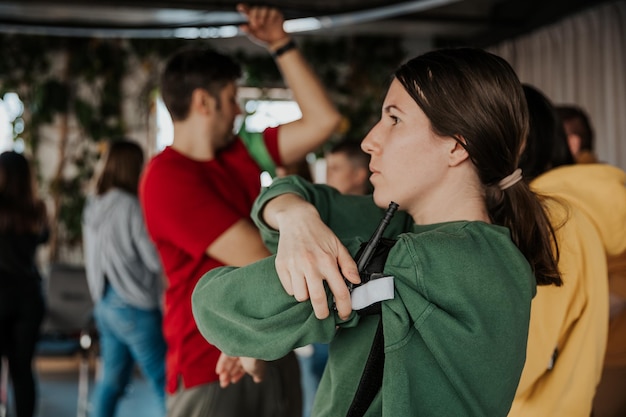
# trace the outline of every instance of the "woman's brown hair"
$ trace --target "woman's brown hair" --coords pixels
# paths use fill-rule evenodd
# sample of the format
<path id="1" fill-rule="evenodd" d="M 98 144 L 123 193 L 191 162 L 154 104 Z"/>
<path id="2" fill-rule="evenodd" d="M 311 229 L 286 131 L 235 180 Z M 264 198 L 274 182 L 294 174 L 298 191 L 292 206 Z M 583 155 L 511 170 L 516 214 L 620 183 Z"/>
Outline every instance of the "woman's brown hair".
<path id="1" fill-rule="evenodd" d="M 31 233 L 40 234 L 47 226 L 47 215 L 45 205 L 37 196 L 36 188 L 29 161 L 22 154 L 12 151 L 7 151 L 0 154 L 0 232 Z"/>
<path id="2" fill-rule="evenodd" d="M 138 185 L 144 162 L 144 156 L 142 148 L 136 143 L 125 139 L 120 139 L 111 142 L 104 158 L 104 166 L 96 182 L 96 195 L 102 195 L 112 188 L 118 188 L 134 195 L 138 194 Z"/>
<path id="3" fill-rule="evenodd" d="M 482 50 L 470 48 L 457 48 L 432 51 L 411 60 L 399 68 L 395 75 L 430 120 L 433 131 L 439 135 L 455 138 L 468 152 L 483 186 L 485 200 L 492 223 L 508 227 L 513 240 L 530 264 L 539 285 L 561 285 L 562 281 L 557 267 L 558 249 L 553 229 L 538 196 L 531 191 L 526 182 L 520 181 L 502 191 L 499 184 L 517 169 L 529 129 L 529 115 L 522 86 L 512 67 L 502 58 Z"/>

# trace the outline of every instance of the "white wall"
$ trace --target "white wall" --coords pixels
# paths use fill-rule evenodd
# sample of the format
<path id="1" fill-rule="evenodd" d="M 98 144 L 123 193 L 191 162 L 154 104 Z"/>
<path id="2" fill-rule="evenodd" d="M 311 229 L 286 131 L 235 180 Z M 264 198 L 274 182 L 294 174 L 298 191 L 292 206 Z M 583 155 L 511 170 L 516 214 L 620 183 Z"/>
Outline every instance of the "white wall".
<path id="1" fill-rule="evenodd" d="M 490 50 L 509 61 L 522 81 L 538 88 L 556 104 L 575 104 L 586 110 L 590 117 L 595 133 L 595 149 L 600 160 L 615 165 L 626 171 L 626 0 L 595 7 L 524 36 L 500 44 Z"/>

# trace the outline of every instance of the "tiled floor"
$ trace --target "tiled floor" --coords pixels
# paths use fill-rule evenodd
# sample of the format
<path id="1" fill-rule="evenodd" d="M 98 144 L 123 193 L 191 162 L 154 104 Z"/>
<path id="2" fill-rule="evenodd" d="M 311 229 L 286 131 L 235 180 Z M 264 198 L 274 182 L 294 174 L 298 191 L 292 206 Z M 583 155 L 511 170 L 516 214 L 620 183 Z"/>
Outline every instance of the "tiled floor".
<path id="1" fill-rule="evenodd" d="M 36 417 L 81 417 L 78 413 L 79 368 L 80 356 L 66 358 L 37 358 L 36 363 L 39 393 Z M 136 373 L 127 394 L 122 400 L 119 405 L 116 417 L 153 417 L 158 416 L 158 409 L 155 405 L 156 397 L 140 374 Z M 93 392 L 96 365 L 92 363 L 89 370 L 88 399 Z M 7 417 L 14 417 L 10 409 Z"/>

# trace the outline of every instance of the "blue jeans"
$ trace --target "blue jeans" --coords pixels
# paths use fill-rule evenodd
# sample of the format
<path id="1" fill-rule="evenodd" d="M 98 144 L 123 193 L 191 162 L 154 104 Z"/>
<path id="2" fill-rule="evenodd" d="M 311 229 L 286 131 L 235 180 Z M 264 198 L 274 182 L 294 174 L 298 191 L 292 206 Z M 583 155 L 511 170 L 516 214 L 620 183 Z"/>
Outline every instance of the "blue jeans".
<path id="1" fill-rule="evenodd" d="M 108 285 L 104 297 L 95 307 L 94 314 L 100 338 L 101 364 L 100 380 L 97 382 L 93 400 L 92 417 L 114 417 L 119 400 L 129 384 L 136 361 L 157 396 L 163 416 L 165 412 L 165 356 L 166 346 L 162 331 L 162 315 L 159 309 L 145 310 L 129 305 Z"/>
<path id="2" fill-rule="evenodd" d="M 315 343 L 310 346 L 312 346 L 312 354 L 305 356 L 299 355 L 298 360 L 301 372 L 301 382 L 303 394 L 303 417 L 310 417 L 315 397 L 328 357 L 328 344 Z"/>

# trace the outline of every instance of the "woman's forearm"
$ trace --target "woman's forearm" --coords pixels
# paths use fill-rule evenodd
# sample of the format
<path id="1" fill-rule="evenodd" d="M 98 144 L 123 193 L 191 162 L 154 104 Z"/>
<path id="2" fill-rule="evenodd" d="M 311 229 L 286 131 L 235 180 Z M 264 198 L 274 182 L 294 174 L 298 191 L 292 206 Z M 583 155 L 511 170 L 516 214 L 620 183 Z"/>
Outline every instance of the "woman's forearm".
<path id="1" fill-rule="evenodd" d="M 298 195 L 290 193 L 277 196 L 265 204 L 262 210 L 261 217 L 268 226 L 279 231 L 284 227 L 289 227 L 289 222 L 312 220 L 320 220 L 319 214 L 316 208 L 311 204 Z"/>

